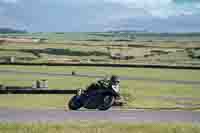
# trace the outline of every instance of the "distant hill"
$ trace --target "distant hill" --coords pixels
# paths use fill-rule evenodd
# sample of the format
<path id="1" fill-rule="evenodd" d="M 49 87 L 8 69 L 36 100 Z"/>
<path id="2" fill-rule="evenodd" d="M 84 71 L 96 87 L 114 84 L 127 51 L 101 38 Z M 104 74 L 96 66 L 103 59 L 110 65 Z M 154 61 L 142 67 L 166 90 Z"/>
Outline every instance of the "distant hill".
<path id="1" fill-rule="evenodd" d="M 24 30 L 20 30 L 9 28 L 0 28 L 0 33 L 6 34 L 9 33 L 26 33 L 28 32 Z"/>
<path id="2" fill-rule="evenodd" d="M 115 32 L 120 33 L 118 32 L 125 33 L 148 33 L 150 31 L 144 30 L 109 30 L 106 32 Z"/>

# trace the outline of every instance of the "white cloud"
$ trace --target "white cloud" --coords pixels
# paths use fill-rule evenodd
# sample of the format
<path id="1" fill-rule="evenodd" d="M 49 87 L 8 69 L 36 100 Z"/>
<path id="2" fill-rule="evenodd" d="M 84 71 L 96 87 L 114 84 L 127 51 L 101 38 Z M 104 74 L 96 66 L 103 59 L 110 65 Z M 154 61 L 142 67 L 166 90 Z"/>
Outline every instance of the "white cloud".
<path id="1" fill-rule="evenodd" d="M 151 27 L 157 28 L 157 20 L 162 20 L 163 25 L 169 25 L 164 22 L 167 21 L 177 21 L 173 18 L 184 17 L 186 22 L 186 20 L 191 22 L 196 21 L 198 14 L 196 13 L 200 13 L 200 1 L 195 3 L 191 2 L 181 2 L 185 0 L 101 0 L 103 1 L 97 0 L 0 0 L 0 25 L 26 25 L 30 30 L 35 31 L 41 31 L 39 30 L 48 31 L 53 31 L 66 30 L 70 31 L 87 30 L 93 30 L 97 29 L 100 30 L 106 27 L 120 27 L 124 25 L 131 23 L 133 28 L 147 27 L 148 23 Z M 188 19 L 187 16 L 195 16 L 194 18 Z M 1 20 L 4 16 L 4 21 Z M 164 28 L 161 25 L 160 28 Z M 176 23 L 174 25 L 178 26 Z"/>
<path id="2" fill-rule="evenodd" d="M 20 0 L 0 0 L 0 2 L 9 3 L 16 3 Z"/>
<path id="3" fill-rule="evenodd" d="M 196 3 L 196 8 L 200 9 L 200 3 L 198 3 L 197 5 Z"/>
<path id="4" fill-rule="evenodd" d="M 173 2 L 172 0 L 122 0 L 124 1 L 120 0 L 103 0 L 109 2 L 114 2 L 124 4 L 128 6 L 142 7 L 153 8 L 163 6 L 165 6 Z"/>
<path id="5" fill-rule="evenodd" d="M 174 0 L 105 0 L 103 1 L 117 3 L 121 4 L 125 6 L 127 6 L 127 8 L 138 9 L 145 11 L 150 15 L 155 16 L 153 17 L 167 18 L 170 16 L 177 16 L 181 15 L 185 13 L 189 13 L 192 14 L 198 12 L 196 9 L 200 7 L 195 5 L 197 5 L 197 3 L 189 2 L 182 5 L 177 4 Z M 133 12 L 134 14 L 134 9 Z"/>

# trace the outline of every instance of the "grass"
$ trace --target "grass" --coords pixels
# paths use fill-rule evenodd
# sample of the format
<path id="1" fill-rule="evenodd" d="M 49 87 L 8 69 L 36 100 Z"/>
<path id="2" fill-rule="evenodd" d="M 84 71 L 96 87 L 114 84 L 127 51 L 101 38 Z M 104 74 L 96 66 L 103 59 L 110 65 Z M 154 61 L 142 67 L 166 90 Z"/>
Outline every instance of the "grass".
<path id="1" fill-rule="evenodd" d="M 95 47 L 79 46 L 73 45 L 69 43 L 70 44 L 36 44 L 32 43 L 28 44 L 18 44 L 8 43 L 10 44 L 5 44 L 0 46 L 0 57 L 7 56 L 13 56 L 17 58 L 30 56 L 36 58 L 30 62 L 38 62 L 38 60 L 42 61 L 43 62 L 47 62 L 52 59 L 57 59 L 61 60 L 66 59 L 74 59 L 83 61 L 87 61 L 89 59 L 99 59 L 103 60 L 108 59 L 109 55 L 109 54 L 105 47 L 99 48 Z M 27 61 L 25 62 L 29 62 L 31 61 L 29 60 L 17 60 L 18 62 Z"/>
<path id="2" fill-rule="evenodd" d="M 0 57 L 4 55 L 9 56 L 14 56 L 19 59 L 16 61 L 21 62 L 47 62 L 52 59 L 57 59 L 61 60 L 68 59 L 72 59 L 79 60 L 86 63 L 89 60 L 94 63 L 132 63 L 155 64 L 162 64 L 169 65 L 173 64 L 184 65 L 199 65 L 200 63 L 199 59 L 194 59 L 190 57 L 187 53 L 185 49 L 187 47 L 199 47 L 197 43 L 191 42 L 186 43 L 188 44 L 182 44 L 182 42 L 178 42 L 174 41 L 170 42 L 163 41 L 165 42 L 154 41 L 150 43 L 149 42 L 139 41 L 124 42 L 96 41 L 72 41 L 68 40 L 61 43 L 57 43 L 51 40 L 50 43 L 3 43 L 0 47 Z M 111 53 L 119 53 L 135 57 L 134 59 L 126 60 L 114 60 L 110 58 Z M 164 51 L 164 53 L 167 51 L 172 51 L 167 54 L 160 54 L 160 53 L 153 54 L 149 51 L 156 51 L 154 50 Z M 27 55 L 35 59 L 31 61 L 29 60 L 24 60 L 20 58 L 25 57 L 27 57 Z M 153 46 L 151 47 L 137 47 L 139 46 Z M 35 57 L 35 55 L 39 55 L 39 59 Z M 152 48 L 156 46 L 159 48 Z M 179 52 L 175 51 L 179 49 Z"/>
<path id="3" fill-rule="evenodd" d="M 187 70 L 167 69 L 160 69 L 140 68 L 122 68 L 102 67 L 66 67 L 68 66 L 63 67 L 59 67 L 43 66 L 12 66 L 6 65 L 4 66 L 0 66 L 0 70 L 17 70 L 24 71 L 39 72 L 66 73 L 71 73 L 72 71 L 76 71 L 76 72 L 81 74 L 85 74 L 90 73 L 88 74 L 106 75 L 117 74 L 121 76 L 139 77 L 146 78 L 151 78 L 163 80 L 184 80 L 199 81 L 200 79 L 200 71 L 198 70 Z"/>
<path id="4" fill-rule="evenodd" d="M 127 107 L 133 108 L 136 107 L 140 107 L 159 108 L 163 107 L 171 108 L 180 106 L 176 104 L 181 102 L 178 100 L 167 100 L 152 98 L 154 99 L 149 99 L 144 97 L 155 96 L 166 96 L 183 97 L 200 98 L 200 92 L 199 85 L 179 84 L 159 83 L 161 82 L 146 81 L 128 80 L 121 82 L 122 94 L 128 102 Z M 151 69 L 129 68 L 108 68 L 82 67 L 51 67 L 43 66 L 39 67 L 35 66 L 0 66 L 0 70 L 6 70 L 29 71 L 38 72 L 61 73 L 70 73 L 73 71 L 84 74 L 85 73 L 95 74 L 100 75 L 104 75 L 117 74 L 121 76 L 128 76 L 150 78 L 172 80 L 184 80 L 199 81 L 200 77 L 200 71 L 194 70 L 183 70 L 161 69 Z M 49 88 L 58 89 L 69 89 L 86 88 L 91 82 L 95 82 L 97 80 L 96 78 L 74 77 L 45 76 L 39 75 L 41 76 L 26 74 L 22 74 L 18 75 L 14 74 L 3 74 L 2 72 L 3 76 L 0 76 L 0 84 L 8 85 L 25 86 L 32 86 L 33 82 L 39 79 L 47 79 L 48 81 Z M 68 100 L 72 96 L 64 95 L 4 95 L 0 95 L 0 107 L 5 107 L 28 108 L 58 108 L 63 109 L 64 105 Z M 191 101 L 188 101 L 192 104 L 200 104 L 195 100 Z"/>
<path id="5" fill-rule="evenodd" d="M 59 124 L 49 123 L 36 123 L 28 124 L 4 123 L 0 123 L 0 133 L 45 133 L 68 133 L 66 132 L 75 133 L 105 133 L 109 132 L 122 133 L 199 133 L 200 131 L 200 126 L 197 124 L 180 124 L 174 123 L 168 124 L 166 123 L 162 124 L 158 123 L 146 124 L 138 124 L 122 123 L 118 123 L 98 122 L 93 123 L 84 121 L 86 122 L 68 122 Z"/>
<path id="6" fill-rule="evenodd" d="M 0 83 L 4 85 L 11 86 L 32 86 L 35 81 L 37 80 L 41 80 L 46 79 L 48 80 L 48 84 L 49 88 L 58 89 L 68 89 L 83 88 L 91 82 L 92 82 L 92 79 L 88 78 L 84 78 L 68 77 L 60 77 L 54 76 L 50 77 L 46 76 L 37 76 L 25 74 L 20 74 L 20 78 L 19 79 L 19 75 L 13 74 L 8 74 L 0 77 Z"/>
<path id="7" fill-rule="evenodd" d="M 17 57 L 17 61 L 42 62 L 46 62 L 50 59 L 62 60 L 63 59 L 77 59 L 84 62 L 91 60 L 103 62 L 126 63 L 145 63 L 149 64 L 154 63 L 191 65 L 192 64 L 196 65 L 200 64 L 199 58 L 194 60 L 190 58 L 184 48 L 193 47 L 199 47 L 199 40 L 198 35 L 196 38 L 186 37 L 166 37 L 142 35 L 137 35 L 136 40 L 129 42 L 124 41 L 114 42 L 112 41 L 112 33 L 104 33 L 92 35 L 88 33 L 35 33 L 31 34 L 11 34 L 11 36 L 21 36 L 30 37 L 47 38 L 49 43 L 2 43 L 0 46 L 0 57 L 5 58 L 12 56 Z M 39 67 L 33 66 L 0 66 L 0 70 L 13 70 L 38 72 L 61 73 L 70 73 L 74 71 L 81 74 L 95 74 L 104 76 L 107 75 L 116 74 L 122 76 L 149 78 L 163 80 L 179 80 L 200 81 L 200 71 L 196 70 L 149 69 L 137 68 L 106 68 L 102 67 L 98 68 L 94 67 L 51 67 L 43 66 Z M 123 81 L 121 86 L 123 95 L 128 99 L 128 107 L 172 107 L 177 106 L 176 101 L 167 101 L 160 99 L 144 99 L 140 97 L 149 96 L 166 96 L 189 97 L 199 97 L 200 90 L 198 85 L 169 84 L 156 82 L 131 80 L 133 81 Z M 84 88 L 92 82 L 97 80 L 91 78 L 71 77 L 45 76 L 40 76 L 25 74 L 1 74 L 0 79 L 0 84 L 22 86 L 31 86 L 33 82 L 39 79 L 48 79 L 49 88 Z M 0 107 L 40 108 L 46 108 L 50 107 L 61 108 L 70 97 L 71 96 L 59 95 L 50 95 L 52 96 L 44 95 L 0 95 Z M 109 54 L 108 45 L 112 52 L 120 52 L 132 55 L 137 58 L 132 60 L 124 61 L 114 61 L 109 58 Z M 153 50 L 162 51 L 169 51 L 171 53 L 145 57 L 143 57 Z M 150 48 L 127 47 L 128 45 L 147 46 L 157 46 L 157 48 L 148 47 Z M 105 40 L 107 41 L 87 41 L 93 39 Z M 114 39 L 123 39 L 123 35 L 119 37 L 115 37 Z M 196 103 L 196 101 L 192 101 L 192 103 Z"/>
<path id="8" fill-rule="evenodd" d="M 68 100 L 69 100 L 70 96 L 68 95 L 1 95 L 0 98 L 1 99 L 0 103 L 0 107 L 12 108 L 29 109 L 59 109 L 64 110 Z"/>

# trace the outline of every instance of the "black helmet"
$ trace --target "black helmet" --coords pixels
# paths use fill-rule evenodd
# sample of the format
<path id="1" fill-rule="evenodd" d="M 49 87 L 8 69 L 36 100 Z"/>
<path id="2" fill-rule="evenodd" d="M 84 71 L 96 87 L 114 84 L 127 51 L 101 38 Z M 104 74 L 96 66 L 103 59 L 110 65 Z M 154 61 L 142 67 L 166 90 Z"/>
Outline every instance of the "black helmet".
<path id="1" fill-rule="evenodd" d="M 116 75 L 112 75 L 110 79 L 111 82 L 114 83 L 120 83 L 120 78 Z"/>

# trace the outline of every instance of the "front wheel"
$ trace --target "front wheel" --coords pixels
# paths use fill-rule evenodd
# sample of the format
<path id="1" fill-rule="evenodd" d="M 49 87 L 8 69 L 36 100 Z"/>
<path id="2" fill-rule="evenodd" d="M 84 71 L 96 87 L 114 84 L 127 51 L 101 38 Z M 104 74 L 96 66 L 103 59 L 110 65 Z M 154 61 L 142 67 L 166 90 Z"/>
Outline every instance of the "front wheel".
<path id="1" fill-rule="evenodd" d="M 98 106 L 98 110 L 108 110 L 110 107 L 111 109 L 111 107 L 115 101 L 115 97 L 111 95 L 106 95 L 108 96 L 104 96 L 103 101 L 103 103 L 102 104 Z"/>
<path id="2" fill-rule="evenodd" d="M 77 95 L 75 96 L 73 96 L 70 100 L 68 104 L 68 108 L 71 110 L 77 110 L 81 108 L 83 106 L 80 100 Z"/>

